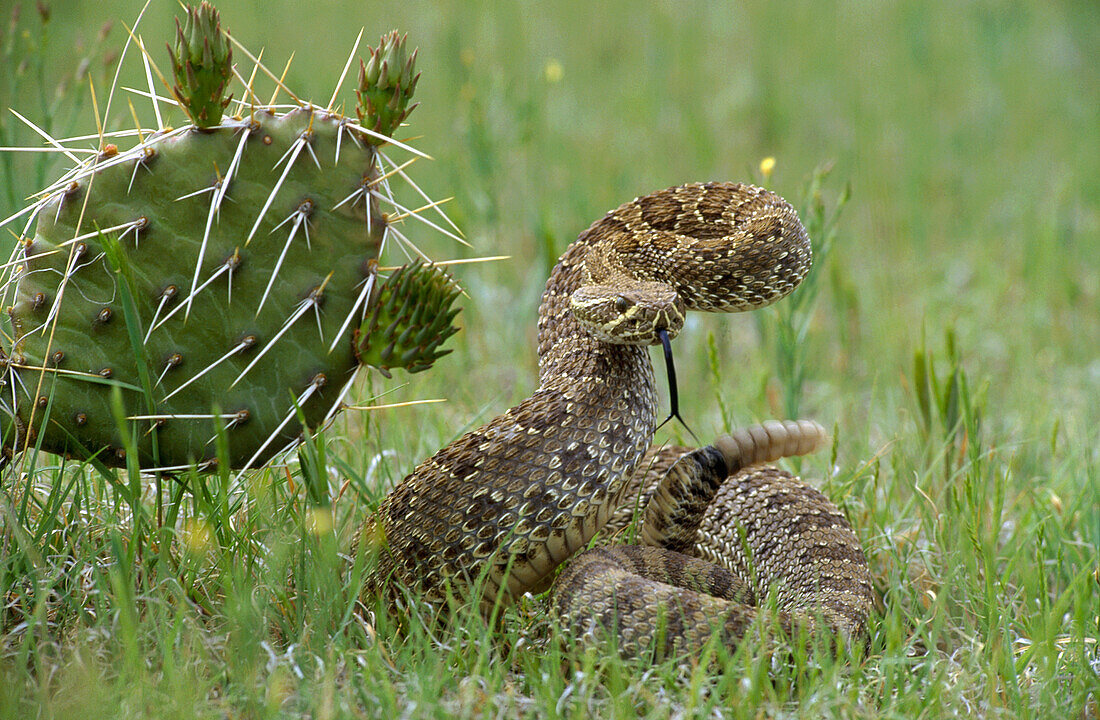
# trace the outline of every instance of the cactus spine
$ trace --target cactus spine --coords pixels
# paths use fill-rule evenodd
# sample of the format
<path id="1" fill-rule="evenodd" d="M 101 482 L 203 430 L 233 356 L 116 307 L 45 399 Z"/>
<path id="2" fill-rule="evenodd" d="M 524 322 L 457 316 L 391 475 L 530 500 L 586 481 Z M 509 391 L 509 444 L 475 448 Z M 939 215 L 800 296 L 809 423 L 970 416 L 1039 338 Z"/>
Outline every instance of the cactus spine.
<path id="1" fill-rule="evenodd" d="M 188 11 L 170 53 L 175 99 L 192 123 L 176 129 L 161 126 L 124 151 L 109 143 L 39 194 L 4 284 L 8 318 L 3 340 L 5 447 L 17 451 L 32 446 L 121 465 L 127 448 L 136 449 L 145 468 L 213 463 L 217 428 L 226 427 L 233 467 L 255 467 L 300 437 L 304 425 L 314 428 L 335 413 L 361 362 L 418 372 L 440 357 L 439 345 L 452 334 L 454 287 L 435 267 L 419 266 L 380 279 L 377 259 L 393 229 L 378 202 L 394 202 L 385 169 L 398 167 L 382 153 L 390 136 L 413 108 L 407 106 L 418 77 L 403 38 L 386 35 L 361 72 L 357 113 L 370 128 L 340 113 L 298 100 L 291 106 L 263 106 L 246 87 L 244 100 L 231 105 L 232 49 L 215 10 L 206 2 Z M 401 295 L 403 312 L 379 329 L 374 302 Z M 380 332 L 395 349 L 382 358 L 373 335 Z"/>

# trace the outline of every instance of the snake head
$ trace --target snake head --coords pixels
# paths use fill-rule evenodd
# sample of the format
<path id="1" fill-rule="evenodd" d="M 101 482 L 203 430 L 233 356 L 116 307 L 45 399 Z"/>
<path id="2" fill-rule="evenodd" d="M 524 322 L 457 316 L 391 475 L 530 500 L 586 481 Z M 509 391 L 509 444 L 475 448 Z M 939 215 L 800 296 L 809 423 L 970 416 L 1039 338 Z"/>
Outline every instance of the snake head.
<path id="1" fill-rule="evenodd" d="M 587 331 L 600 341 L 615 344 L 652 345 L 661 343 L 660 331 L 665 331 L 670 338 L 675 337 L 683 327 L 686 308 L 684 302 L 671 286 L 660 282 L 630 280 L 611 284 L 594 284 L 582 286 L 572 293 L 570 303 L 574 316 Z"/>

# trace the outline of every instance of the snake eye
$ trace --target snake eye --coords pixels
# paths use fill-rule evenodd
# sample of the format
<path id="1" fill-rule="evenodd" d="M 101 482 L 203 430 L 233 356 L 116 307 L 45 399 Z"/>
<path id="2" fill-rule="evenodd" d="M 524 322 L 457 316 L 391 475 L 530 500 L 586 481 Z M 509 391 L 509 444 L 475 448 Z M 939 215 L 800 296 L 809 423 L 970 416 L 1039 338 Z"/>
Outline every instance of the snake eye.
<path id="1" fill-rule="evenodd" d="M 624 296 L 620 295 L 615 298 L 615 306 L 617 311 L 621 313 L 626 311 L 633 303 L 627 298 Z"/>

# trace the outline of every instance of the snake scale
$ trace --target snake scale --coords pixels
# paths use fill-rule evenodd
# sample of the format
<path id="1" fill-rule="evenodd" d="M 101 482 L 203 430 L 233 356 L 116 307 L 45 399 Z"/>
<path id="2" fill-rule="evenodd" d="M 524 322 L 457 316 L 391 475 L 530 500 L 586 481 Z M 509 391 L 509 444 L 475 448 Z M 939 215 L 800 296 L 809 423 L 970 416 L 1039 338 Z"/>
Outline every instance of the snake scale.
<path id="1" fill-rule="evenodd" d="M 776 194 L 747 184 L 707 183 L 669 188 L 628 202 L 591 225 L 561 256 L 545 287 L 538 319 L 539 385 L 531 396 L 477 430 L 470 431 L 422 463 L 387 496 L 368 526 L 379 552 L 365 590 L 395 598 L 398 586 L 413 589 L 430 601 L 469 597 L 484 610 L 548 588 L 560 566 L 586 548 L 601 529 L 621 529 L 641 509 L 641 547 L 597 546 L 573 559 L 559 576 L 550 602 L 559 622 L 580 633 L 599 629 L 616 634 L 621 653 L 635 654 L 656 643 L 660 652 L 697 648 L 717 630 L 731 646 L 745 633 L 765 600 L 772 599 L 779 625 L 788 630 L 860 639 L 872 599 L 869 572 L 857 539 L 841 512 L 820 493 L 782 471 L 760 463 L 810 451 L 823 441 L 824 431 L 813 422 L 770 422 L 724 436 L 706 448 L 649 448 L 656 426 L 658 400 L 647 346 L 680 332 L 686 310 L 733 312 L 763 307 L 796 288 L 811 265 L 810 241 L 793 208 Z"/>

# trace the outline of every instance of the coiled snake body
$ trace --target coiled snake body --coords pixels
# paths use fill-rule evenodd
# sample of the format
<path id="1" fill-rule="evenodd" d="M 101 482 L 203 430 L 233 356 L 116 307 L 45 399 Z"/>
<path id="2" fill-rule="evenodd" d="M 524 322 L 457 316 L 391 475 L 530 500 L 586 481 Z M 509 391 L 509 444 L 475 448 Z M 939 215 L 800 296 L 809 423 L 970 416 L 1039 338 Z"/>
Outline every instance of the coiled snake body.
<path id="1" fill-rule="evenodd" d="M 610 519 L 616 528 L 628 522 L 635 506 L 645 509 L 641 535 L 648 548 L 607 547 L 590 550 L 572 562 L 558 580 L 552 603 L 561 621 L 579 630 L 602 626 L 619 634 L 621 650 L 635 653 L 651 642 L 659 624 L 668 649 L 697 646 L 719 625 L 733 644 L 755 616 L 754 603 L 775 596 L 783 625 L 815 627 L 822 618 L 833 633 L 860 635 L 872 595 L 866 565 L 855 536 L 839 511 L 816 491 L 774 468 L 744 467 L 811 450 L 824 436 L 815 423 L 770 423 L 718 439 L 714 445 L 692 451 L 681 448 L 647 450 L 656 426 L 658 396 L 646 345 L 655 344 L 661 330 L 673 337 L 682 327 L 684 310 L 737 311 L 761 307 L 786 295 L 801 281 L 811 263 L 810 243 L 793 209 L 780 196 L 746 184 L 708 183 L 671 188 L 628 202 L 592 225 L 561 255 L 543 294 L 538 323 L 539 386 L 530 397 L 482 427 L 466 434 L 421 464 L 388 495 L 372 522 L 382 550 L 366 585 L 370 592 L 391 592 L 395 584 L 419 590 L 429 601 L 475 594 L 483 609 L 547 588 L 557 567 L 586 547 Z"/>

